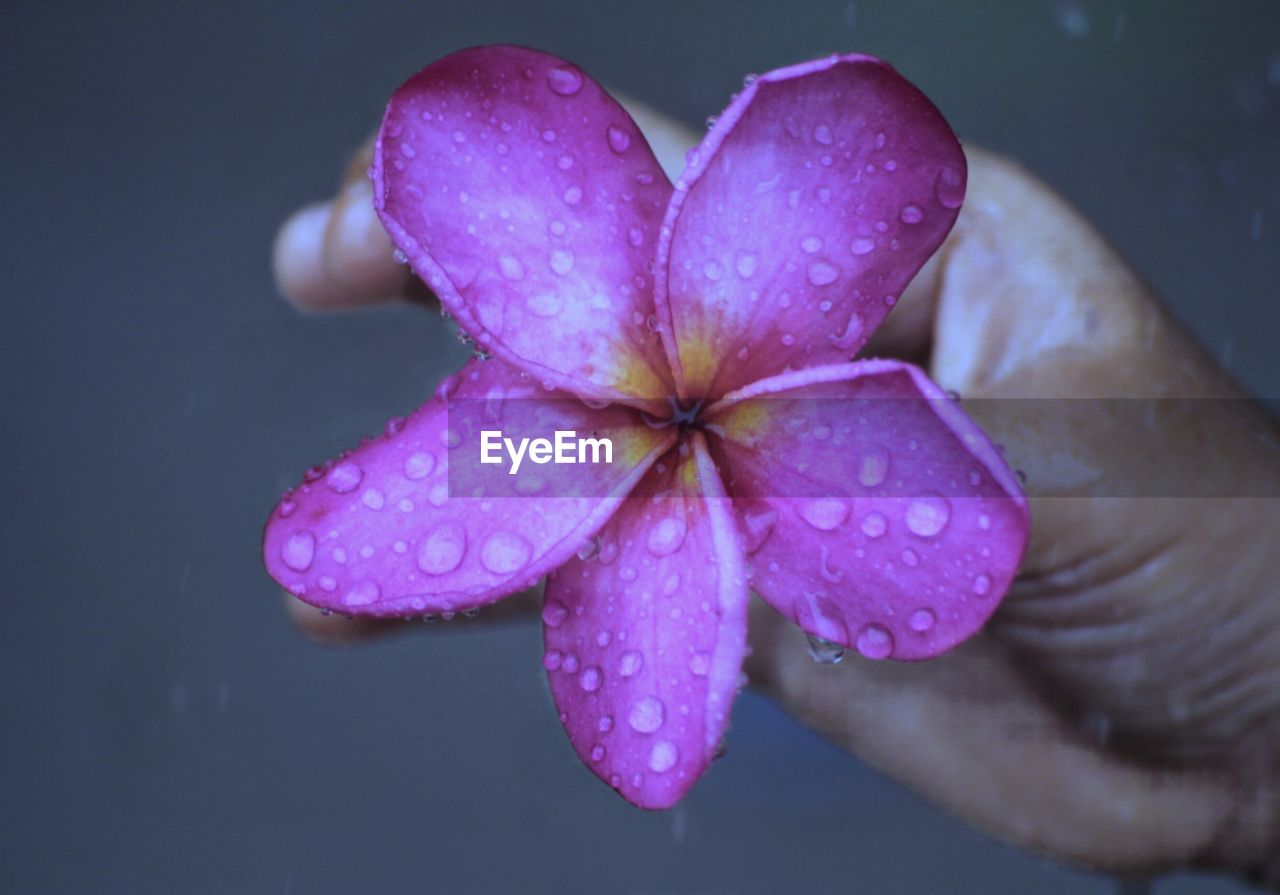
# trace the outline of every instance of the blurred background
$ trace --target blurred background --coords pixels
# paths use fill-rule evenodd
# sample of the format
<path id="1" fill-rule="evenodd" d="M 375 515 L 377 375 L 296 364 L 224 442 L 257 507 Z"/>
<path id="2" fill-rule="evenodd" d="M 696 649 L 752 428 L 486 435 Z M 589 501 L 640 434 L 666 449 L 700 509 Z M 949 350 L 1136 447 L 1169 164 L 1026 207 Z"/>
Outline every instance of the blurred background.
<path id="1" fill-rule="evenodd" d="M 9 893 L 619 892 L 1112 893 L 1117 881 L 1063 868 L 990 841 L 830 746 L 751 692 L 737 702 L 728 753 L 676 811 L 653 815 L 628 807 L 578 764 L 557 721 L 543 677 L 537 626 L 455 622 L 351 650 L 318 648 L 293 631 L 259 559 L 260 529 L 279 492 L 315 463 L 416 406 L 467 354 L 439 317 L 402 306 L 326 318 L 297 315 L 275 295 L 267 261 L 274 228 L 295 206 L 327 195 L 397 84 L 434 58 L 473 43 L 519 42 L 570 57 L 602 81 L 696 126 L 721 109 L 744 75 L 838 50 L 882 55 L 929 94 L 963 138 L 1018 158 L 1079 204 L 1254 395 L 1280 395 L 1280 5 L 1270 2 L 804 2 L 388 2 L 42 3 L 6 2 L 0 44 L 3 162 L 0 474 L 4 509 L 0 547 L 10 615 L 1 632 L 0 890 Z M 1160 895 L 1246 891 L 1221 879 L 1180 875 L 1156 883 Z"/>

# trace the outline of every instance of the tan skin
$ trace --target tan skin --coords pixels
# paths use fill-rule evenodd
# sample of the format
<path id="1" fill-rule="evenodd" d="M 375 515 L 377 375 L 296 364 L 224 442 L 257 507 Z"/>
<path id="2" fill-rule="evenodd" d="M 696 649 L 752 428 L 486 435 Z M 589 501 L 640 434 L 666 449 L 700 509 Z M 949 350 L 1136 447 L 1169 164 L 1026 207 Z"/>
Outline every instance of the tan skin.
<path id="1" fill-rule="evenodd" d="M 797 629 L 757 599 L 751 614 L 750 680 L 802 722 L 971 823 L 1010 843 L 1093 868 L 1136 874 L 1189 865 L 1232 872 L 1280 891 L 1280 550 L 1280 505 L 1272 498 L 1078 497 L 1080 466 L 1120 479 L 1140 469 L 1184 469 L 1211 478 L 1219 494 L 1278 493 L 1280 466 L 1276 427 L 1248 402 L 1214 404 L 1201 411 L 1199 427 L 1184 420 L 1112 420 L 1082 411 L 1079 419 L 1050 420 L 1034 401 L 996 407 L 969 400 L 969 409 L 1027 476 L 1034 530 L 1019 580 L 985 631 L 945 657 L 913 664 L 848 659 L 834 667 L 814 664 Z M 999 397 L 1076 398 L 1241 397 L 1236 385 L 1180 328 L 1095 230 L 1046 186 L 1006 159 L 969 147 L 969 193 L 955 230 L 905 294 L 863 355 L 902 356 L 925 365 L 935 380 L 969 399 Z M 338 198 L 291 217 L 276 242 L 275 269 L 282 290 L 300 309 L 330 310 L 429 293 L 399 264 L 371 209 L 366 147 L 353 163 Z M 288 597 L 291 617 L 318 640 L 348 641 L 392 630 L 389 624 L 328 618 Z M 640 107 L 630 108 L 669 172 L 678 170 L 696 136 Z M 486 610 L 483 620 L 532 615 L 532 594 Z"/>

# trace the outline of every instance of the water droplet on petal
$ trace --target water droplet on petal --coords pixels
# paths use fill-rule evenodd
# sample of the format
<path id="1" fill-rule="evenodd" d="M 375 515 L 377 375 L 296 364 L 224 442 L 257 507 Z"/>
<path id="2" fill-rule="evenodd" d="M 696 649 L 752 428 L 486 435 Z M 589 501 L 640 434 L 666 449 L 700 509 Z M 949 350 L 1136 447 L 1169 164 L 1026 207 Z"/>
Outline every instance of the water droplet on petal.
<path id="1" fill-rule="evenodd" d="M 648 536 L 647 545 L 650 552 L 656 556 L 666 556 L 678 551 L 684 541 L 687 531 L 687 526 L 683 519 L 671 517 L 662 520 L 653 527 Z"/>
<path id="2" fill-rule="evenodd" d="M 915 499 L 906 510 L 906 526 L 912 533 L 925 537 L 934 537 L 944 529 L 950 518 L 950 505 L 946 499 L 939 496 L 929 496 Z"/>
<path id="3" fill-rule="evenodd" d="M 808 279 L 811 284 L 815 286 L 823 286 L 831 284 L 838 278 L 839 274 L 838 270 L 832 265 L 824 261 L 816 261 L 808 266 Z"/>
<path id="4" fill-rule="evenodd" d="M 991 585 L 991 580 L 989 576 L 985 574 L 979 574 L 974 580 L 972 589 L 975 594 L 979 596 L 984 596 L 990 591 Z"/>
<path id="5" fill-rule="evenodd" d="M 888 524 L 886 517 L 882 514 L 878 512 L 872 512 L 863 518 L 860 526 L 863 533 L 870 538 L 878 538 L 885 534 L 887 530 Z"/>
<path id="6" fill-rule="evenodd" d="M 481 563 L 490 571 L 496 574 L 507 574 L 518 570 L 528 562 L 532 551 L 530 545 L 520 536 L 512 532 L 500 531 L 489 536 L 481 549 Z"/>
<path id="7" fill-rule="evenodd" d="M 607 130 L 607 139 L 611 150 L 615 153 L 620 154 L 626 152 L 630 146 L 631 142 L 631 137 L 626 131 L 615 125 L 610 125 Z"/>
<path id="8" fill-rule="evenodd" d="M 606 750 L 604 746 L 600 745 L 595 745 L 592 749 L 590 754 L 593 761 L 598 762 L 603 760 L 606 755 Z"/>
<path id="9" fill-rule="evenodd" d="M 964 196 L 964 180 L 959 170 L 948 166 L 940 172 L 935 183 L 935 194 L 938 201 L 943 207 L 950 209 L 957 209 L 962 205 Z"/>
<path id="10" fill-rule="evenodd" d="M 858 634 L 856 644 L 858 651 L 864 656 L 871 659 L 885 659 L 892 653 L 894 646 L 894 641 L 891 633 L 885 627 L 875 624 L 867 624 Z"/>
<path id="11" fill-rule="evenodd" d="M 634 650 L 623 653 L 620 657 L 618 663 L 618 672 L 621 677 L 631 677 L 640 672 L 644 664 L 644 659 L 642 654 Z"/>
<path id="12" fill-rule="evenodd" d="M 580 187 L 575 186 L 571 186 L 564 191 L 562 195 L 563 201 L 569 205 L 576 205 L 582 198 L 583 193 Z"/>
<path id="13" fill-rule="evenodd" d="M 599 689 L 602 677 L 600 668 L 593 666 L 587 666 L 581 673 L 578 678 L 579 687 L 586 692 L 593 692 Z"/>
<path id="14" fill-rule="evenodd" d="M 817 252 L 822 248 L 824 241 L 818 236 L 811 235 L 804 237 L 801 241 L 801 249 L 807 253 L 812 254 Z"/>
<path id="15" fill-rule="evenodd" d="M 709 672 L 711 659 L 710 655 L 704 652 L 697 652 L 690 659 L 688 665 L 690 672 L 698 676 L 706 676 Z"/>
<path id="16" fill-rule="evenodd" d="M 361 606 L 370 604 L 376 601 L 380 595 L 380 589 L 376 583 L 369 581 L 364 581 L 355 585 L 346 595 L 343 599 L 344 604 L 348 606 Z"/>
<path id="17" fill-rule="evenodd" d="M 874 446 L 866 451 L 861 459 L 858 474 L 859 482 L 866 487 L 875 487 L 881 484 L 887 476 L 890 462 L 889 452 L 881 446 Z"/>
<path id="18" fill-rule="evenodd" d="M 824 145 L 830 145 L 834 142 L 832 132 L 829 125 L 823 124 L 816 127 L 813 134 L 814 140 L 818 143 Z"/>
<path id="19" fill-rule="evenodd" d="M 563 654 L 560 650 L 554 649 L 550 649 L 545 652 L 543 656 L 543 666 L 546 670 L 551 671 L 557 670 L 561 667 L 563 660 Z"/>
<path id="20" fill-rule="evenodd" d="M 369 488 L 364 491 L 361 496 L 361 501 L 363 505 L 372 510 L 378 510 L 382 509 L 385 503 L 385 498 L 383 494 L 380 490 L 373 488 Z"/>
<path id="21" fill-rule="evenodd" d="M 435 459 L 432 454 L 424 452 L 418 452 L 413 454 L 406 459 L 403 467 L 404 475 L 411 480 L 419 480 L 429 475 L 435 468 Z"/>
<path id="22" fill-rule="evenodd" d="M 310 567 L 314 558 L 315 540 L 314 536 L 308 532 L 299 532 L 290 536 L 281 547 L 281 558 L 288 567 L 296 571 L 303 571 Z"/>
<path id="23" fill-rule="evenodd" d="M 524 269 L 520 261 L 513 256 L 509 255 L 501 255 L 498 260 L 498 264 L 501 274 L 506 278 L 514 281 L 522 279 L 524 275 Z"/>
<path id="24" fill-rule="evenodd" d="M 628 242 L 633 247 L 640 247 L 644 242 L 644 233 L 640 227 L 631 227 L 628 233 Z"/>
<path id="25" fill-rule="evenodd" d="M 549 88 L 555 93 L 561 96 L 571 96 L 576 94 L 581 90 L 583 83 L 582 76 L 574 70 L 562 67 L 555 67 L 549 70 L 546 77 Z"/>
<path id="26" fill-rule="evenodd" d="M 654 745 L 650 755 L 649 764 L 650 769 L 657 773 L 663 773 L 669 770 L 677 763 L 678 751 L 675 745 L 667 741 L 658 741 Z"/>
<path id="27" fill-rule="evenodd" d="M 568 617 L 568 609 L 559 601 L 553 599 L 545 601 L 541 614 L 543 622 L 547 627 L 554 628 L 558 628 Z"/>
<path id="28" fill-rule="evenodd" d="M 757 269 L 758 263 L 756 256 L 754 254 L 746 253 L 739 256 L 736 263 L 736 269 L 740 277 L 745 279 L 751 277 Z"/>
<path id="29" fill-rule="evenodd" d="M 589 561 L 599 554 L 601 549 L 601 539 L 598 537 L 593 537 L 581 546 L 577 552 L 578 560 L 585 561 Z"/>
<path id="30" fill-rule="evenodd" d="M 553 271 L 559 275 L 566 275 L 573 269 L 574 259 L 572 252 L 558 249 L 553 251 L 550 257 L 550 265 Z"/>
<path id="31" fill-rule="evenodd" d="M 665 719 L 665 708 L 663 704 L 658 698 L 651 696 L 646 696 L 637 701 L 632 707 L 628 716 L 628 724 L 639 733 L 652 733 L 661 727 Z"/>
<path id="32" fill-rule="evenodd" d="M 907 205 L 902 210 L 900 214 L 900 220 L 906 224 L 916 224 L 923 220 L 924 215 L 921 209 L 915 205 Z"/>
<path id="33" fill-rule="evenodd" d="M 865 238 L 861 238 L 854 241 L 851 246 L 851 250 L 853 254 L 859 256 L 871 253 L 875 248 L 875 241 Z"/>
<path id="34" fill-rule="evenodd" d="M 342 462 L 331 469 L 326 480 L 330 489 L 338 493 L 346 493 L 355 489 L 362 479 L 363 473 L 359 466 L 352 462 Z"/>
<path id="35" fill-rule="evenodd" d="M 423 539 L 419 546 L 416 559 L 418 567 L 424 572 L 431 575 L 441 575 L 452 571 L 458 567 L 465 553 L 467 540 L 465 528 L 457 522 L 444 522 L 432 529 Z"/>
<path id="36" fill-rule="evenodd" d="M 829 531 L 834 529 L 845 522 L 849 515 L 850 510 L 849 506 L 845 501 L 835 498 L 820 498 L 815 500 L 809 501 L 802 505 L 800 512 L 805 521 L 814 528 L 823 531 Z"/>
<path id="37" fill-rule="evenodd" d="M 917 609 L 910 617 L 909 624 L 912 630 L 918 633 L 923 633 L 932 629 L 936 622 L 936 617 L 933 611 L 927 608 Z"/>
<path id="38" fill-rule="evenodd" d="M 837 643 L 806 633 L 809 654 L 815 663 L 825 665 L 832 665 L 837 664 L 843 659 L 845 652 L 844 647 Z"/>

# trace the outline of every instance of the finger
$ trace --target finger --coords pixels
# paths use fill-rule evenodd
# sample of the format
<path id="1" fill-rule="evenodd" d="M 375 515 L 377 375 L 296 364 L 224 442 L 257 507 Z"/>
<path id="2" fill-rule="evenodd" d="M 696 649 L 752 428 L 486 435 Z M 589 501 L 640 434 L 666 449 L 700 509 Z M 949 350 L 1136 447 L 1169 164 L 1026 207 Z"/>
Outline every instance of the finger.
<path id="1" fill-rule="evenodd" d="M 409 297 L 414 280 L 408 267 L 396 261 L 394 249 L 374 210 L 372 189 L 366 174 L 372 155 L 372 139 L 359 149 L 348 166 L 338 195 L 331 201 L 310 205 L 293 214 L 279 229 L 273 251 L 273 266 L 278 288 L 288 300 L 303 310 L 323 311 L 355 308 Z"/>
<path id="2" fill-rule="evenodd" d="M 1122 761 L 1040 699 L 1008 650 L 993 638 L 980 635 L 947 655 L 924 663 L 875 663 L 855 655 L 835 666 L 815 664 L 805 652 L 802 634 L 764 604 L 756 604 L 751 619 L 753 653 L 747 672 L 800 720 L 928 798 L 1007 842 L 1091 866 L 1129 872 L 1177 864 L 1205 850 L 1231 814 L 1234 792 L 1227 775 L 1143 767 Z"/>

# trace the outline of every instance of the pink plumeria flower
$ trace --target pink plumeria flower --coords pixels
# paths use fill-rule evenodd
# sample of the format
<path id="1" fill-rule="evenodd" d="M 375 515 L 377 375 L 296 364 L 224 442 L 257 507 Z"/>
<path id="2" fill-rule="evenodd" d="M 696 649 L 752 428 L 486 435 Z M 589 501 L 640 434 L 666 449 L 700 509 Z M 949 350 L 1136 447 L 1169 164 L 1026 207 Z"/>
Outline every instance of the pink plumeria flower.
<path id="1" fill-rule="evenodd" d="M 499 45 L 462 51 L 428 66 L 395 93 L 384 117 L 371 173 L 378 213 L 397 247 L 491 360 L 472 359 L 411 417 L 312 474 L 282 500 L 266 527 L 264 550 L 268 570 L 288 591 L 317 606 L 353 615 L 408 616 L 463 611 L 492 603 L 547 578 L 542 616 L 550 688 L 574 749 L 592 771 L 637 806 L 662 809 L 676 803 L 712 762 L 729 720 L 747 644 L 749 588 L 811 635 L 877 659 L 926 660 L 976 633 L 1009 588 L 1025 549 L 1030 517 L 1018 482 L 988 438 L 920 369 L 893 360 L 850 361 L 955 222 L 967 174 L 959 142 L 930 101 L 886 64 L 866 56 L 836 56 L 770 72 L 750 82 L 713 126 L 673 188 L 629 115 L 577 67 L 539 52 Z M 616 462 L 573 468 L 581 493 L 498 499 L 451 487 L 447 471 L 463 437 L 448 421 L 458 402 L 558 397 L 556 428 L 612 434 Z"/>

